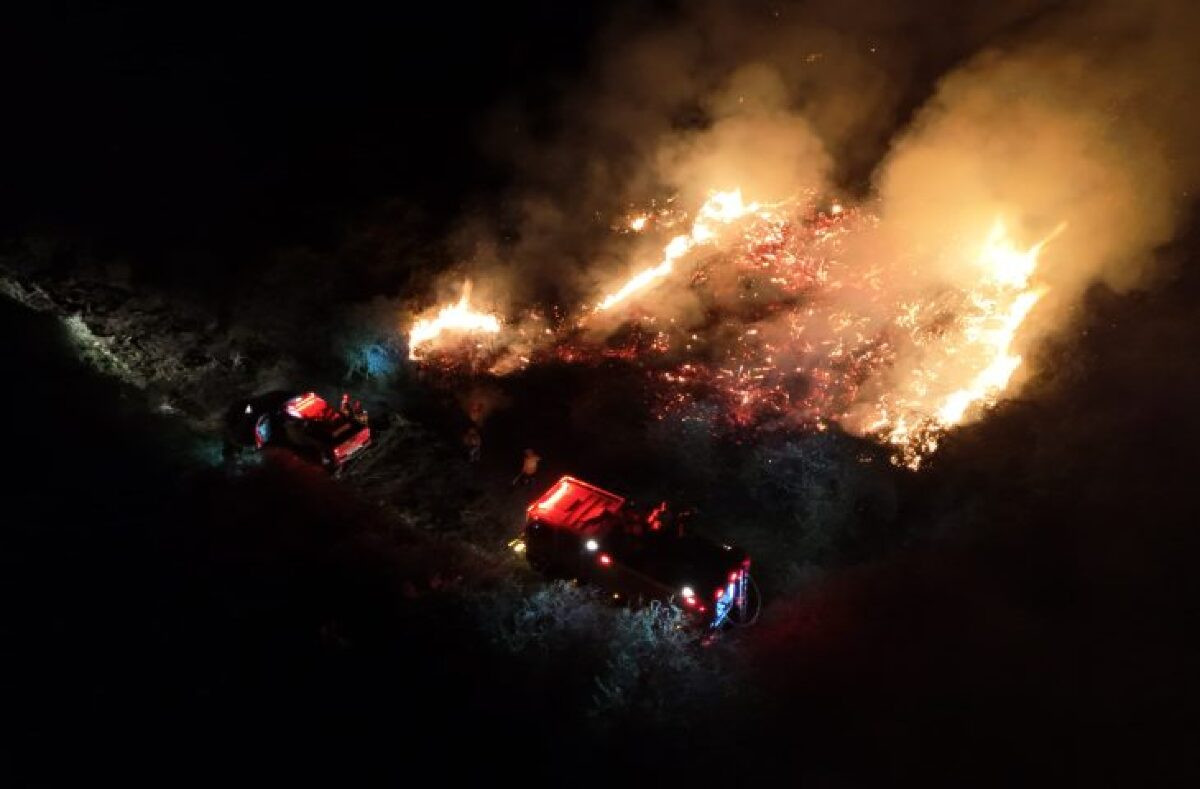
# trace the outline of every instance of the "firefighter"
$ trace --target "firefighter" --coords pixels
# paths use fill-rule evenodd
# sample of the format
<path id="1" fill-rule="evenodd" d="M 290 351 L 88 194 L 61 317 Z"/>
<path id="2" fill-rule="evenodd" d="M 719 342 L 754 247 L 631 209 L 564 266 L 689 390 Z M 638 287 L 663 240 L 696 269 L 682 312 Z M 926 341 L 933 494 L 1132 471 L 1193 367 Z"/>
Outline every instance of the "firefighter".
<path id="1" fill-rule="evenodd" d="M 368 422 L 368 416 L 367 411 L 362 405 L 361 400 L 355 400 L 350 408 L 350 418 L 362 426 L 367 426 Z"/>
<path id="2" fill-rule="evenodd" d="M 351 417 L 350 399 L 348 393 L 342 393 L 338 411 L 344 416 Z"/>
<path id="3" fill-rule="evenodd" d="M 513 479 L 511 487 L 515 488 L 519 485 L 526 486 L 530 485 L 537 472 L 541 458 L 537 455 L 533 449 L 527 448 L 524 452 L 524 457 L 520 473 Z"/>
<path id="4" fill-rule="evenodd" d="M 478 428 L 473 423 L 463 435 L 462 441 L 467 450 L 467 456 L 469 463 L 474 464 L 479 462 L 481 453 L 482 437 Z"/>
<path id="5" fill-rule="evenodd" d="M 672 514 L 669 510 L 667 501 L 663 501 L 653 509 L 646 518 L 646 522 L 651 532 L 659 532 L 664 530 L 664 527 L 669 527 L 673 520 Z"/>

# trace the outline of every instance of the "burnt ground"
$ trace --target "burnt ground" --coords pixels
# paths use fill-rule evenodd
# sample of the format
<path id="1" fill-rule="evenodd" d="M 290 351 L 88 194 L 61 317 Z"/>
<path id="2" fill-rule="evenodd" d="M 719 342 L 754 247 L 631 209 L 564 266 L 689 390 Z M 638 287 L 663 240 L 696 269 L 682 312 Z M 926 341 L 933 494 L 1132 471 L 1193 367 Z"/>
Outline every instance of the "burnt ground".
<path id="1" fill-rule="evenodd" d="M 1041 375 L 976 426 L 956 432 L 921 475 L 898 474 L 845 436 L 773 436 L 749 443 L 715 442 L 703 428 L 646 420 L 636 370 L 545 368 L 489 385 L 501 406 L 487 419 L 483 468 L 472 472 L 461 458 L 462 392 L 437 390 L 405 367 L 371 381 L 344 354 L 379 328 L 356 311 L 376 295 L 429 294 L 431 279 L 472 252 L 440 243 L 460 225 L 505 228 L 521 207 L 509 191 L 539 177 L 495 156 L 513 121 L 536 147 L 563 130 L 553 108 L 577 86 L 603 16 L 598 3 L 391 6 L 381 18 L 355 8 L 197 9 L 181 21 L 178 7 L 100 11 L 66 4 L 25 7 L 2 57 L 13 119 L 4 125 L 5 187 L 0 198 L 0 367 L 5 459 L 0 512 L 0 779 L 10 786 L 398 781 L 572 783 L 794 784 L 839 787 L 921 784 L 1196 785 L 1198 720 L 1196 465 L 1200 292 L 1194 231 L 1162 255 L 1176 270 L 1148 294 L 1091 293 L 1075 321 L 1031 363 Z M 522 449 L 531 443 L 546 457 L 545 478 L 567 469 L 647 501 L 664 495 L 699 506 L 704 527 L 748 546 L 771 603 L 757 628 L 703 651 L 658 620 L 599 607 L 576 590 L 542 584 L 504 549 L 524 504 L 506 489 Z M 366 397 L 381 440 L 352 474 L 335 481 L 281 453 L 224 467 L 212 417 L 245 391 L 304 384 L 333 393 L 348 385 Z M 920 107 L 939 74 L 975 46 L 953 34 L 919 64 L 904 105 Z M 884 130 L 845 187 L 859 193 L 892 130 Z M 948 17 L 918 14 L 940 31 Z"/>

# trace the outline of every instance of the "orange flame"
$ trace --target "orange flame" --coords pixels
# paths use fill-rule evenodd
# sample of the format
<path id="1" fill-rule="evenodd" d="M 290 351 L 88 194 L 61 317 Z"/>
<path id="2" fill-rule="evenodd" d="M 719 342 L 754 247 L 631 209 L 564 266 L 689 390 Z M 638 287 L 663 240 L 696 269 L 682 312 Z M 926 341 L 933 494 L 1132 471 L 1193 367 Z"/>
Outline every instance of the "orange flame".
<path id="1" fill-rule="evenodd" d="M 461 294 L 457 303 L 444 306 L 434 316 L 417 320 L 410 329 L 408 341 L 410 359 L 418 360 L 417 349 L 421 346 L 433 343 L 445 332 L 480 332 L 494 334 L 500 332 L 500 320 L 494 315 L 476 311 L 470 307 L 471 282 L 468 280 L 463 283 Z"/>
<path id="2" fill-rule="evenodd" d="M 668 276 L 674 269 L 674 263 L 698 245 L 711 242 L 718 236 L 711 223 L 729 224 L 761 209 L 758 203 L 744 204 L 740 188 L 725 192 L 713 192 L 698 212 L 689 233 L 675 236 L 665 247 L 662 261 L 656 265 L 638 272 L 615 291 L 606 295 L 596 307 L 596 311 L 605 311 L 624 301 L 633 294 L 647 288 L 656 282 Z"/>
<path id="3" fill-rule="evenodd" d="M 843 239 L 875 227 L 875 216 L 859 207 L 838 205 L 806 216 L 802 198 L 766 204 L 744 202 L 740 189 L 712 193 L 692 218 L 688 232 L 669 238 L 659 262 L 632 275 L 591 309 L 588 314 L 609 310 L 671 277 L 676 263 L 701 245 L 721 244 L 729 254 L 713 258 L 713 265 L 735 266 L 739 277 L 750 271 L 746 282 L 766 283 L 768 298 L 787 298 L 779 307 L 785 321 L 775 321 L 763 334 L 757 325 L 744 330 L 737 345 L 722 347 L 712 360 L 692 361 L 660 374 L 666 393 L 662 402 L 683 406 L 715 391 L 726 420 L 752 430 L 759 420 L 782 418 L 822 431 L 836 421 L 852 432 L 868 435 L 892 448 L 894 462 L 917 470 L 951 428 L 976 418 L 1007 392 L 1022 364 L 1021 333 L 1048 289 L 1036 279 L 1042 249 L 1063 230 L 1062 226 L 1028 248 L 1019 245 L 999 218 L 964 262 L 969 284 L 914 292 L 902 280 L 897 291 L 880 276 L 881 268 L 858 266 L 852 256 L 842 256 Z M 410 358 L 426 361 L 422 353 L 447 332 L 500 333 L 499 317 L 471 309 L 469 281 L 458 300 L 415 322 L 409 333 Z M 663 323 L 649 346 L 621 349 L 626 358 L 668 351 L 691 352 L 700 330 Z M 539 323 L 552 357 L 568 361 L 595 359 L 610 353 L 567 331 L 563 336 Z M 507 332 L 514 339 L 492 371 L 501 374 L 536 361 L 524 329 L 514 323 Z M 855 311 L 863 298 L 885 321 Z M 794 379 L 809 383 L 803 392 L 793 385 Z M 466 354 L 447 364 L 465 363 Z M 727 243 L 736 231 L 739 243 Z"/>
<path id="4" fill-rule="evenodd" d="M 923 457 L 936 449 L 940 435 L 949 428 L 964 422 L 974 407 L 993 405 L 1005 390 L 1024 359 L 1013 348 L 1019 330 L 1048 288 L 1031 283 L 1042 248 L 1065 228 L 1064 224 L 1029 248 L 1022 251 L 1008 235 L 1003 221 L 997 218 L 976 260 L 983 273 L 980 283 L 966 295 L 970 311 L 962 318 L 959 331 L 948 338 L 941 338 L 929 362 L 912 371 L 908 379 L 880 401 L 875 429 L 900 450 L 897 461 L 911 468 L 918 469 Z"/>

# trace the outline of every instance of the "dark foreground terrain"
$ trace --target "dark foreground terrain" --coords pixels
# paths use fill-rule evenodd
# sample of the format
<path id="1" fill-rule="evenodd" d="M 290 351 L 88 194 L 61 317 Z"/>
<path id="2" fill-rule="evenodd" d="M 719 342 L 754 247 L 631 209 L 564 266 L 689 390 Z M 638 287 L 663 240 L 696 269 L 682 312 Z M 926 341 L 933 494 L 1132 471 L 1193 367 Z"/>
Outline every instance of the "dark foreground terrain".
<path id="1" fill-rule="evenodd" d="M 1060 360 L 1021 400 L 953 438 L 928 472 L 899 482 L 891 539 L 872 543 L 835 533 L 837 551 L 814 549 L 812 512 L 785 513 L 759 502 L 756 561 L 774 596 L 759 627 L 704 651 L 651 618 L 624 614 L 531 579 L 502 549 L 519 522 L 520 503 L 507 498 L 505 463 L 467 473 L 448 429 L 403 446 L 409 461 L 434 469 L 389 489 L 363 475 L 335 481 L 283 454 L 232 470 L 221 464 L 212 439 L 177 416 L 156 414 L 143 393 L 87 366 L 60 321 L 4 300 L 4 366 L 19 383 L 3 389 L 9 451 L 3 541 L 4 708 L 10 724 L 3 768 L 22 783 L 58 783 L 103 775 L 173 782 L 225 778 L 408 776 L 416 772 L 491 780 L 501 775 L 582 782 L 628 771 L 707 783 L 747 775 L 837 786 L 922 778 L 993 783 L 1035 774 L 1061 781 L 1172 781 L 1194 768 L 1194 627 L 1200 588 L 1191 567 L 1198 546 L 1191 481 L 1196 372 L 1166 360 L 1196 340 L 1190 274 L 1168 295 L 1116 299 L 1097 292 L 1076 337 L 1044 352 Z M 753 506 L 731 473 L 726 477 L 735 506 Z M 780 567 L 808 562 L 812 570 L 798 581 Z M 494 453 L 519 452 L 519 442 L 500 438 Z M 827 517 L 846 503 L 828 499 Z M 434 508 L 420 492 L 445 499 Z"/>
<path id="2" fill-rule="evenodd" d="M 1065 329 L 1028 361 L 1034 380 L 976 425 L 955 432 L 921 473 L 899 472 L 866 443 L 836 433 L 722 441 L 695 422 L 649 419 L 636 369 L 619 366 L 537 368 L 504 380 L 435 386 L 388 344 L 409 309 L 427 307 L 447 266 L 495 253 L 522 263 L 525 297 L 556 304 L 561 271 L 579 269 L 604 222 L 579 219 L 593 208 L 619 214 L 629 146 L 657 72 L 616 73 L 615 108 L 583 100 L 610 54 L 624 52 L 598 3 L 511 3 L 482 6 L 395 4 L 378 17 L 350 7 L 259 9 L 30 6 L 0 57 L 13 118 L 3 125 L 4 181 L 0 203 L 0 786 L 467 783 L 867 787 L 921 785 L 1195 786 L 1200 775 L 1198 463 L 1200 383 L 1200 239 L 1191 231 L 1157 252 L 1164 275 L 1147 291 L 1117 295 L 1097 285 Z M 507 548 L 530 494 L 507 489 L 526 446 L 545 456 L 542 484 L 567 471 L 639 498 L 696 505 L 704 530 L 748 547 L 768 602 L 760 624 L 701 648 L 670 608 L 630 612 L 533 576 Z M 862 196 L 890 140 L 945 72 L 989 41 L 1019 34 L 1041 3 L 1015 4 L 1005 25 L 987 24 L 998 4 L 810 4 L 823 25 L 896 64 L 897 93 L 838 159 L 838 188 Z M 224 460 L 215 416 L 236 396 L 277 386 L 351 387 L 368 402 L 378 442 L 354 468 L 336 480 L 282 452 Z M 469 468 L 459 443 L 472 397 L 488 404 L 482 466 Z M 672 33 L 686 3 L 623 15 L 625 29 Z M 706 122 L 689 93 L 661 124 L 678 131 Z M 583 195 L 578 187 L 599 171 L 612 191 Z"/>

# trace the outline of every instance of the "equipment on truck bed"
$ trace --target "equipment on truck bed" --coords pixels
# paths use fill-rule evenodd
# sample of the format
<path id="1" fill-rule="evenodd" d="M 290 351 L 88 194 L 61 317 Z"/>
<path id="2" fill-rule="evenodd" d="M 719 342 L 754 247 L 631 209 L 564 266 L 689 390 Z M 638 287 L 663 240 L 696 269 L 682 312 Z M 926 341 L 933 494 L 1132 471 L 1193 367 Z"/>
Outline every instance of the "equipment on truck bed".
<path id="1" fill-rule="evenodd" d="M 750 559 L 744 550 L 688 533 L 669 517 L 665 503 L 648 513 L 640 512 L 624 498 L 582 480 L 565 475 L 527 508 L 523 545 L 531 567 L 549 576 L 573 578 L 599 586 L 619 600 L 678 600 L 684 608 L 712 629 L 727 624 L 750 624 L 756 619 L 759 602 L 749 571 Z"/>
<path id="2" fill-rule="evenodd" d="M 261 449 L 269 445 L 287 446 L 298 454 L 333 470 L 338 469 L 370 444 L 371 432 L 361 406 L 351 408 L 348 396 L 342 397 L 342 408 L 334 409 L 315 392 L 273 391 L 237 403 L 229 409 L 226 420 L 227 436 L 233 443 Z"/>

